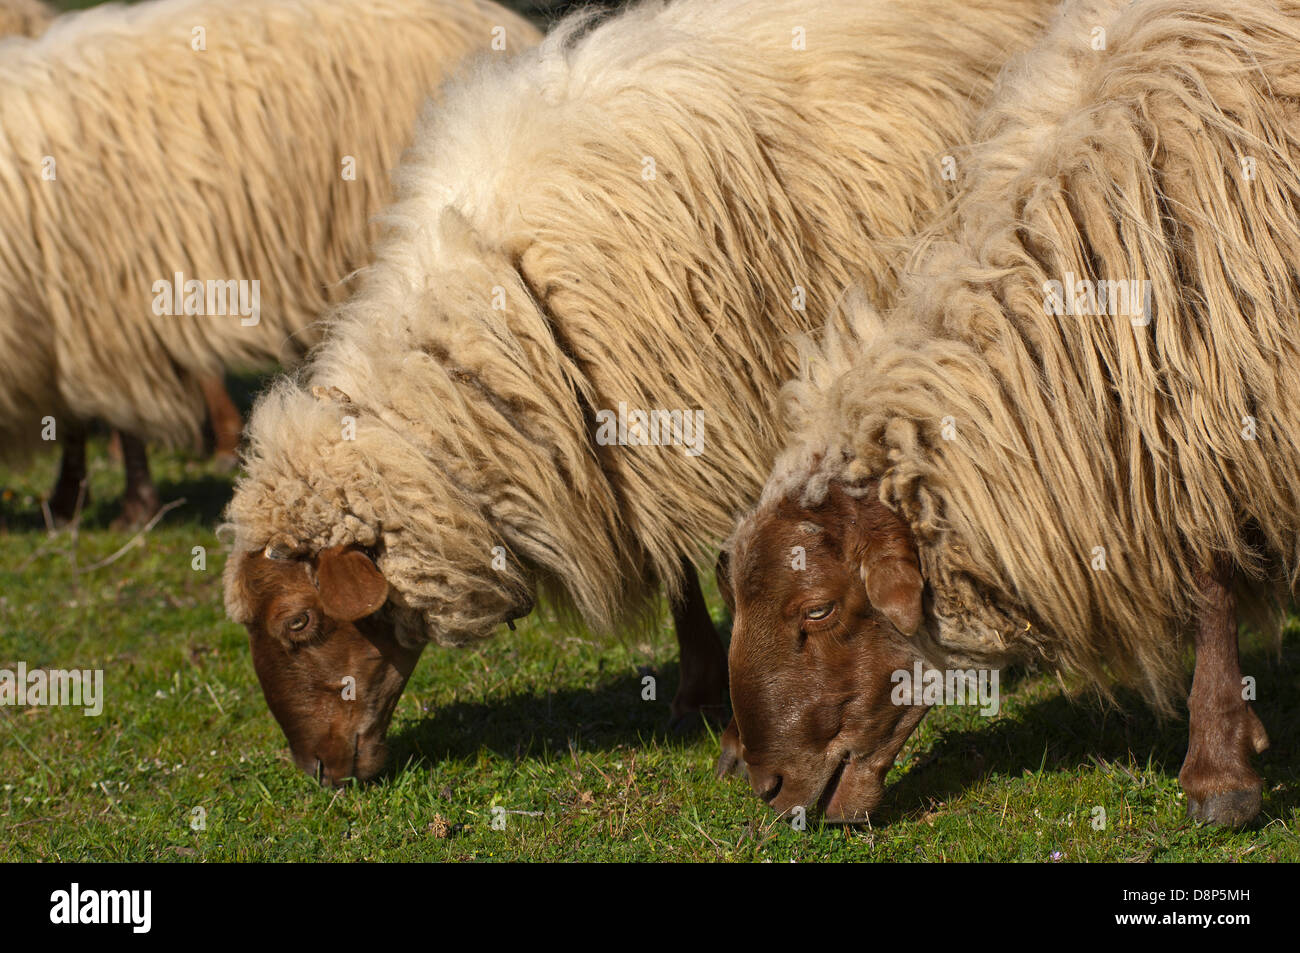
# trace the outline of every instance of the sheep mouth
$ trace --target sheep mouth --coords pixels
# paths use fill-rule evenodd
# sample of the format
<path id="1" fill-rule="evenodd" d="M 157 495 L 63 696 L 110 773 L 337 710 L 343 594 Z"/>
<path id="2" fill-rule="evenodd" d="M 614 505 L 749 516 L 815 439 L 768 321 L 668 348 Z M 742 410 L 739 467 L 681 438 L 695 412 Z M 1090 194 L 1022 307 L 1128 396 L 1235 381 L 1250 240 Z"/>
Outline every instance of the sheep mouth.
<path id="1" fill-rule="evenodd" d="M 818 803 L 826 824 L 858 824 L 868 821 L 870 813 L 876 809 L 883 799 L 886 791 L 885 781 L 898 753 L 928 710 L 929 706 L 914 706 L 905 710 L 894 726 L 890 736 L 883 744 L 871 746 L 867 755 L 848 750 L 828 779 Z"/>
<path id="2" fill-rule="evenodd" d="M 863 824 L 883 798 L 885 773 L 874 769 L 871 763 L 848 754 L 836 767 L 825 787 L 819 800 L 819 807 L 824 821 L 829 824 Z"/>
<path id="3" fill-rule="evenodd" d="M 833 769 L 823 787 L 817 802 L 817 808 L 824 817 L 830 813 L 830 806 L 852 759 L 851 753 L 843 756 Z"/>

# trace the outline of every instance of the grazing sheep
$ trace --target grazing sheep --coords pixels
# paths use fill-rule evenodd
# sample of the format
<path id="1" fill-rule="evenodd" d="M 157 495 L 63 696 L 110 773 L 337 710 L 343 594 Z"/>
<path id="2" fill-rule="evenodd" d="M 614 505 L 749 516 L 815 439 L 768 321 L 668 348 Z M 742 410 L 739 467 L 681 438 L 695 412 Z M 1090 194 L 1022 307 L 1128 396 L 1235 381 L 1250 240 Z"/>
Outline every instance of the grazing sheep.
<path id="1" fill-rule="evenodd" d="M 782 454 L 758 506 L 732 537 L 730 583 L 737 612 L 730 657 L 733 703 L 753 787 L 779 810 L 821 804 L 830 818 L 858 821 L 879 804 L 885 774 L 926 707 L 894 678 L 920 662 L 944 673 L 1033 661 L 1106 691 L 1112 677 L 1139 687 L 1159 711 L 1171 709 L 1184 683 L 1183 659 L 1189 633 L 1196 648 L 1188 755 L 1180 775 L 1192 817 L 1233 825 L 1247 823 L 1261 808 L 1261 781 L 1249 762 L 1269 741 L 1243 694 L 1236 639 L 1238 596 L 1264 600 L 1295 586 L 1300 559 L 1300 295 L 1294 262 L 1300 236 L 1300 5 L 1290 0 L 1155 0 L 1069 6 L 1040 49 L 1011 67 L 983 118 L 968 169 L 971 185 L 942 229 L 924 239 L 897 308 L 881 317 L 863 306 L 853 338 L 834 341 L 820 380 L 791 386 L 793 444 Z M 803 547 L 802 572 L 790 568 L 795 546 Z"/>
<path id="2" fill-rule="evenodd" d="M 86 474 L 84 428 L 74 425 L 66 426 L 60 440 L 62 456 L 58 478 L 49 499 L 49 509 L 56 523 L 71 519 L 88 494 L 83 484 Z M 213 432 L 214 454 L 220 466 L 232 468 L 237 464 L 237 450 L 242 427 L 242 419 L 220 377 L 205 377 L 200 382 Z M 158 506 L 157 494 L 150 479 L 144 447 L 135 437 L 119 434 L 128 485 L 123 496 L 140 504 L 132 521 L 152 513 Z M 0 37 L 11 35 L 34 37 L 44 32 L 58 13 L 35 0 L 0 0 Z"/>
<path id="3" fill-rule="evenodd" d="M 196 440 L 205 412 L 201 380 L 235 367 L 295 360 L 317 336 L 308 327 L 323 307 L 340 298 L 340 281 L 365 261 L 370 219 L 389 197 L 389 177 L 425 98 L 467 54 L 492 48 L 516 50 L 533 41 L 538 31 L 511 12 L 479 0 L 160 0 L 63 15 L 37 41 L 8 41 L 0 65 L 0 255 L 0 350 L 8 370 L 0 389 L 0 447 L 20 454 L 37 443 L 49 415 L 64 425 L 99 418 L 134 436 L 176 442 Z"/>
<path id="4" fill-rule="evenodd" d="M 757 493 L 779 438 L 772 397 L 795 368 L 794 332 L 811 330 L 853 279 L 887 303 L 905 240 L 947 197 L 944 156 L 962 143 L 999 62 L 1046 21 L 1048 4 L 798 0 L 645 3 L 593 26 L 588 18 L 565 21 L 536 52 L 456 86 L 426 119 L 398 179 L 400 198 L 360 292 L 332 319 L 328 341 L 299 382 L 283 382 L 263 397 L 252 416 L 247 470 L 229 509 L 235 548 L 226 568 L 227 612 L 249 626 L 263 689 L 299 760 L 333 781 L 373 767 L 402 682 L 395 662 L 360 688 L 376 707 L 364 714 L 332 692 L 348 642 L 375 637 L 350 624 L 386 604 L 380 620 L 404 649 L 471 643 L 532 609 L 540 586 L 563 596 L 595 630 L 607 631 L 638 617 L 659 582 L 669 589 L 682 652 L 682 681 L 672 705 L 675 720 L 723 705 L 726 661 L 690 564 L 722 539 L 740 508 Z M 332 613 L 327 578 L 357 598 Z"/>
<path id="5" fill-rule="evenodd" d="M 19 36 L 32 37 L 37 36 L 45 30 L 56 15 L 55 11 L 38 0 L 0 0 L 0 37 L 11 36 Z"/>

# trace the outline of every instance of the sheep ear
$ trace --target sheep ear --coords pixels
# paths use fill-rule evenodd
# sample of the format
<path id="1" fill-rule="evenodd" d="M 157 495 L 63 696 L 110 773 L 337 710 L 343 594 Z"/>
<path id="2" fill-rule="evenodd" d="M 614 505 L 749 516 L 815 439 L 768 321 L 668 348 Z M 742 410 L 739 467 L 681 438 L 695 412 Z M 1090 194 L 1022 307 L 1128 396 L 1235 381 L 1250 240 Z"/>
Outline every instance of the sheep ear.
<path id="1" fill-rule="evenodd" d="M 917 553 L 906 524 L 876 502 L 883 513 L 873 514 L 866 544 L 861 551 L 861 573 L 870 603 L 902 633 L 909 636 L 914 635 L 922 620 L 922 595 L 924 584 L 919 568 Z"/>
<path id="2" fill-rule="evenodd" d="M 388 583 L 371 559 L 362 551 L 352 547 L 338 546 L 321 552 L 317 567 L 317 584 L 325 613 L 337 621 L 351 622 L 374 613 L 385 603 L 388 593 Z"/>
<path id="3" fill-rule="evenodd" d="M 715 579 L 720 594 L 730 614 L 735 617 L 735 599 L 730 577 L 730 552 L 724 549 L 719 554 L 715 567 Z"/>
<path id="4" fill-rule="evenodd" d="M 881 612 L 899 631 L 908 636 L 914 635 L 921 622 L 923 580 L 914 562 L 901 559 L 881 559 L 869 566 L 864 562 L 862 570 L 869 600 L 874 608 Z"/>
<path id="5" fill-rule="evenodd" d="M 266 558 L 280 560 L 293 558 L 300 553 L 300 547 L 292 540 L 283 534 L 279 534 L 271 539 L 266 546 L 263 553 Z"/>
<path id="6" fill-rule="evenodd" d="M 250 559 L 259 555 L 257 550 L 246 551 L 236 549 L 228 558 L 223 573 L 225 609 L 230 620 L 239 624 L 249 625 L 255 618 L 254 603 L 246 579 Z"/>

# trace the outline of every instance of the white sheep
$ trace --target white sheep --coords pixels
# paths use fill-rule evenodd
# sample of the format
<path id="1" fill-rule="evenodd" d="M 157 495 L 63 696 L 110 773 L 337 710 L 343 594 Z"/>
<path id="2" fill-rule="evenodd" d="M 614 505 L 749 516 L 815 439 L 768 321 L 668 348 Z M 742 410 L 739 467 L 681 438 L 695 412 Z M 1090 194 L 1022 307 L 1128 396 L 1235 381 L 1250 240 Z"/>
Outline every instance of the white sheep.
<path id="1" fill-rule="evenodd" d="M 561 25 L 538 50 L 459 82 L 427 116 L 398 177 L 400 196 L 363 287 L 332 320 L 328 341 L 298 381 L 283 382 L 262 399 L 251 423 L 248 471 L 229 510 L 236 546 L 226 570 L 228 612 L 252 630 L 256 663 L 270 704 L 307 768 L 332 778 L 371 770 L 403 679 L 387 667 L 366 690 L 378 706 L 298 714 L 347 648 L 350 621 L 316 644 L 301 639 L 383 605 L 404 666 L 426 642 L 470 643 L 532 608 L 540 585 L 563 594 L 598 631 L 635 619 L 660 582 L 672 593 L 684 662 L 673 714 L 681 718 L 725 699 L 725 658 L 688 566 L 730 531 L 734 514 L 757 494 L 778 443 L 775 392 L 796 367 L 793 335 L 817 327 L 851 281 L 862 281 L 878 303 L 890 301 L 905 240 L 948 198 L 953 161 L 1003 57 L 1030 42 L 1051 3 L 867 0 L 679 0 L 641 4 L 593 26 L 584 18 Z M 291 631 L 278 613 L 295 599 L 307 600 Z M 303 557 L 274 565 L 262 553 Z"/>
<path id="2" fill-rule="evenodd" d="M 129 434 L 172 442 L 194 441 L 204 418 L 200 380 L 229 369 L 297 359 L 317 337 L 309 326 L 324 307 L 341 296 L 341 281 L 366 260 L 369 218 L 390 198 L 389 178 L 424 99 L 472 52 L 504 56 L 533 42 L 537 31 L 516 15 L 481 0 L 157 0 L 137 5 L 103 7 L 59 17 L 36 41 L 9 40 L 0 59 L 0 285 L 0 351 L 8 370 L 0 387 L 0 448 L 21 454 L 50 433 L 49 418 L 68 425 L 99 418 Z"/>

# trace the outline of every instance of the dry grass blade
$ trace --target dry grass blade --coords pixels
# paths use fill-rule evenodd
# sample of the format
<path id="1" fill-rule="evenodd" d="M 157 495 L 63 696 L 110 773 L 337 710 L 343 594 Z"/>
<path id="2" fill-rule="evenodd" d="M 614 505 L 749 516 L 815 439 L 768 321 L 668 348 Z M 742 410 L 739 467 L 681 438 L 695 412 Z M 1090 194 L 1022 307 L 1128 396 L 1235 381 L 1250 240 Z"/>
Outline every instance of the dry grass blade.
<path id="1" fill-rule="evenodd" d="M 166 513 L 186 503 L 186 499 L 182 497 L 161 507 L 148 522 L 129 541 L 108 557 L 86 567 L 76 569 L 77 573 L 87 573 L 108 566 L 124 556 L 128 552 L 142 544 L 144 538 L 160 521 Z"/>

